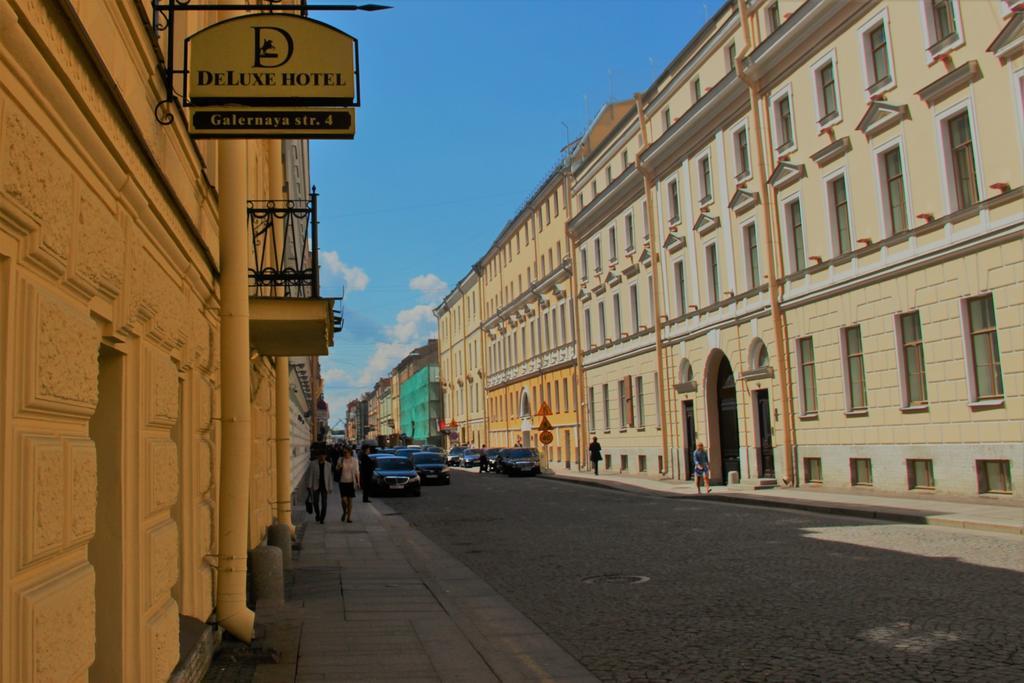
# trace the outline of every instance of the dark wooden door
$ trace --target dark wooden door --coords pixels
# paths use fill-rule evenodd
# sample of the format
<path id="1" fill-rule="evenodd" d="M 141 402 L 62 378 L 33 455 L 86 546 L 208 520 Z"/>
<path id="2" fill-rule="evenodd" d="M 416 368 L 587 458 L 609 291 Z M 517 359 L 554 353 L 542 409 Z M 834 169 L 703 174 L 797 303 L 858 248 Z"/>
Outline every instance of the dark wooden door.
<path id="1" fill-rule="evenodd" d="M 685 442 L 684 446 L 685 454 L 685 477 L 688 481 L 693 479 L 693 452 L 696 447 L 696 437 L 694 403 L 691 399 L 683 402 L 683 406 L 685 429 Z"/>
<path id="2" fill-rule="evenodd" d="M 723 358 L 719 367 L 718 384 L 719 435 L 722 479 L 723 484 L 728 484 L 728 473 L 732 471 L 740 472 L 740 458 L 737 403 L 735 381 L 731 367 L 727 359 Z"/>
<path id="3" fill-rule="evenodd" d="M 755 392 L 755 397 L 758 444 L 757 448 L 759 475 L 764 478 L 775 478 L 770 403 L 768 390 L 764 389 Z"/>

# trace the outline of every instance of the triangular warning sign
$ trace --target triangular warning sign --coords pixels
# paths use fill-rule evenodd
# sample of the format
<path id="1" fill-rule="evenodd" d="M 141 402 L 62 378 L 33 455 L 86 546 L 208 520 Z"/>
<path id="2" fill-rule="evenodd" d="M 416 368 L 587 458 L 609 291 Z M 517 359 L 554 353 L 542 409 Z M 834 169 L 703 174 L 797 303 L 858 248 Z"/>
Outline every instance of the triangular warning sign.
<path id="1" fill-rule="evenodd" d="M 543 431 L 548 431 L 554 428 L 549 421 L 546 416 L 543 416 L 539 425 L 536 429 Z"/>
<path id="2" fill-rule="evenodd" d="M 548 404 L 544 401 L 542 401 L 540 407 L 536 416 L 541 417 L 550 416 L 552 413 Z"/>

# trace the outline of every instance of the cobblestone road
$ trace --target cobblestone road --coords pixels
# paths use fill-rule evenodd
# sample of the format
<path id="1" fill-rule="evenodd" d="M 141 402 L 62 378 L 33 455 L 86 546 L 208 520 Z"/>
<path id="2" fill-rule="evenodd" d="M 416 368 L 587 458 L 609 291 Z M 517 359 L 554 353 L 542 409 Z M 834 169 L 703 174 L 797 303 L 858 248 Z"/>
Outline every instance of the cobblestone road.
<path id="1" fill-rule="evenodd" d="M 612 491 L 553 481 L 458 473 L 452 486 L 426 489 L 422 498 L 388 500 L 394 509 L 479 574 L 600 678 L 607 680 L 869 681 L 894 680 L 973 681 L 1024 681 L 1024 539 L 1007 535 L 889 524 L 835 516 Z M 605 576 L 649 576 L 643 583 L 605 582 Z"/>

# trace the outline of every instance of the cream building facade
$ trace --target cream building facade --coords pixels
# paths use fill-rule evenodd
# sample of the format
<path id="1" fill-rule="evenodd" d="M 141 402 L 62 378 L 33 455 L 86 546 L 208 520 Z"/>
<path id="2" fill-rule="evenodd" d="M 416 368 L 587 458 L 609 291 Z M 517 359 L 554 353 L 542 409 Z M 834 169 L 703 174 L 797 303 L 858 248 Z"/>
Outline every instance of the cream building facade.
<path id="1" fill-rule="evenodd" d="M 202 630 L 211 617 L 243 639 L 251 637 L 251 614 L 245 605 L 246 551 L 262 543 L 267 526 L 276 518 L 288 524 L 296 459 L 288 435 L 301 431 L 294 418 L 310 396 L 289 399 L 289 387 L 301 384 L 287 363 L 287 321 L 269 330 L 259 312 L 267 307 L 288 310 L 274 295 L 250 299 L 245 276 L 247 260 L 246 199 L 282 199 L 291 159 L 277 142 L 192 142 L 178 110 L 170 126 L 157 123 L 153 109 L 165 96 L 159 76 L 161 56 L 153 40 L 147 12 L 130 3 L 57 3 L 38 0 L 1 0 L 0 5 L 0 337 L 0 510 L 0 679 L 7 681 L 166 681 L 179 663 L 179 639 L 190 623 Z M 322 323 L 310 347 L 326 353 L 332 330 L 329 300 L 305 301 Z M 190 33 L 220 18 L 215 12 L 196 11 L 180 19 L 179 30 Z M 244 329 L 246 343 L 232 346 Z"/>
<path id="2" fill-rule="evenodd" d="M 484 336 L 481 324 L 483 298 L 478 265 L 474 265 L 468 274 L 459 282 L 434 311 L 438 324 L 438 350 L 444 418 L 450 446 L 472 444 L 478 447 L 488 443 L 485 419 L 484 358 Z"/>
<path id="3" fill-rule="evenodd" d="M 662 474 L 686 478 L 689 452 L 698 439 L 710 446 L 713 478 L 724 483 L 732 469 L 742 480 L 976 495 L 1012 491 L 1012 473 L 1022 468 L 1021 397 L 1021 122 L 1021 17 L 1005 3 L 922 2 L 764 2 L 726 5 L 695 37 L 600 148 L 582 156 L 574 166 L 573 196 L 579 209 L 570 226 L 577 248 L 589 422 L 605 442 L 606 467 L 655 475 L 648 453 L 669 454 Z M 666 447 L 646 431 L 660 407 L 657 391 L 664 392 Z M 640 230 L 637 213 L 650 220 L 650 240 L 622 259 Z M 659 387 L 649 394 L 637 388 L 638 376 Z M 659 384 L 658 344 L 663 354 L 666 381 Z"/>

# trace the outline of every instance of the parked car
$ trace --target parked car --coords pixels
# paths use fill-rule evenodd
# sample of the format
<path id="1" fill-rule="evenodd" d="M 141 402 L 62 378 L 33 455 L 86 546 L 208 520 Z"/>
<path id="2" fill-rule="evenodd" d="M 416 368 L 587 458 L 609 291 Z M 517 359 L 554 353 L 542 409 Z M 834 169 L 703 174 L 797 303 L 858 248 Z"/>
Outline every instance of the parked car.
<path id="1" fill-rule="evenodd" d="M 400 447 L 391 450 L 393 455 L 411 458 L 413 454 L 421 451 L 421 449 L 416 447 Z"/>
<path id="2" fill-rule="evenodd" d="M 404 493 L 416 496 L 421 496 L 421 480 L 411 458 L 391 455 L 379 455 L 375 460 L 375 465 L 371 481 L 371 490 L 377 494 L 388 493 Z"/>
<path id="3" fill-rule="evenodd" d="M 502 472 L 508 475 L 523 474 L 536 475 L 540 473 L 540 459 L 539 452 L 533 448 L 513 448 L 509 449 L 505 449 L 501 456 L 501 460 Z"/>
<path id="4" fill-rule="evenodd" d="M 424 451 L 413 454 L 413 460 L 414 466 L 418 473 L 422 483 L 437 483 L 449 485 L 451 482 L 451 472 L 443 454 L 429 451 Z"/>
<path id="5" fill-rule="evenodd" d="M 447 461 L 449 466 L 460 466 L 462 463 L 462 455 L 466 449 L 462 446 L 455 446 L 449 450 Z"/>
<path id="6" fill-rule="evenodd" d="M 485 456 L 483 450 L 474 448 L 475 449 L 467 449 L 462 453 L 461 460 L 461 465 L 464 467 L 475 467 L 479 466 L 480 458 Z"/>

